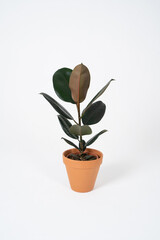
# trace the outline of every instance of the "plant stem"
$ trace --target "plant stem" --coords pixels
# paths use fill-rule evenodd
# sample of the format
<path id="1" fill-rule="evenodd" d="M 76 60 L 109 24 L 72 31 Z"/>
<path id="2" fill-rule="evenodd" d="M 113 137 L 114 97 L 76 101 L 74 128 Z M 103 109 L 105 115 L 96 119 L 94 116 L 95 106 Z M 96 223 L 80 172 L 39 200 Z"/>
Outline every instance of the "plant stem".
<path id="1" fill-rule="evenodd" d="M 79 125 L 79 123 L 73 119 L 74 122 L 78 125 Z"/>
<path id="2" fill-rule="evenodd" d="M 80 103 L 77 103 L 78 119 L 79 125 L 81 128 L 81 121 L 80 108 Z M 82 149 L 83 148 L 82 143 L 82 139 L 81 130 L 80 133 L 80 148 Z M 81 149 L 81 154 L 83 152 Z"/>

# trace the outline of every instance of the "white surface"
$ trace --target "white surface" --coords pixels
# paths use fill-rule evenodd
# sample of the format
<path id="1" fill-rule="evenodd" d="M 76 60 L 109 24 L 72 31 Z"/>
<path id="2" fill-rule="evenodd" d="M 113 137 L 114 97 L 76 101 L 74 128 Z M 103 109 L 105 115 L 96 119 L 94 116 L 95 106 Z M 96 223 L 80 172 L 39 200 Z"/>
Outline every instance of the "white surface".
<path id="1" fill-rule="evenodd" d="M 1 57 L 0 87 L 1 131 L 0 144 L 0 240 L 7 240 L 69 240 L 78 239 L 125 240 L 160 240 L 159 224 L 160 220 L 160 194 L 159 190 L 160 176 L 160 110 L 159 106 L 160 98 L 159 92 L 160 88 L 160 32 L 159 1 L 67 1 L 7 1 L 1 1 L 0 13 L 1 19 L 0 28 L 1 36 L 0 43 Z M 53 96 L 60 102 L 75 116 L 77 109 L 72 109 L 73 105 L 61 102 L 55 94 L 52 87 L 52 75 L 58 69 L 65 66 L 72 68 L 81 62 L 90 68 L 92 80 L 86 101 L 82 105 L 82 109 L 88 102 L 106 82 L 115 77 L 117 81 L 111 84 L 108 90 L 100 99 L 106 103 L 107 107 L 106 115 L 100 123 L 93 127 L 94 134 L 102 129 L 107 128 L 109 132 L 100 137 L 92 147 L 101 150 L 104 154 L 104 160 L 99 173 L 94 191 L 83 194 L 76 193 L 70 190 L 66 172 L 61 157 L 63 151 L 70 147 L 60 139 L 64 134 L 60 128 L 55 112 L 43 98 L 38 93 L 43 91 Z"/>

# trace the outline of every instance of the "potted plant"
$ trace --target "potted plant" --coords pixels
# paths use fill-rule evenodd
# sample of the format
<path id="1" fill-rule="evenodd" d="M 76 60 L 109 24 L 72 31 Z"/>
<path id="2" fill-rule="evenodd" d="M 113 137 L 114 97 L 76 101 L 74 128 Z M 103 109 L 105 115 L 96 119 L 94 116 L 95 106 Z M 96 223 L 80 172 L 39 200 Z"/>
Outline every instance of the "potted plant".
<path id="1" fill-rule="evenodd" d="M 80 108 L 80 103 L 84 101 L 90 84 L 90 73 L 87 67 L 83 64 L 79 64 L 72 70 L 68 68 L 62 68 L 56 71 L 53 76 L 53 86 L 56 93 L 59 98 L 64 101 L 71 103 L 77 107 L 78 121 L 59 103 L 47 94 L 45 93 L 41 93 L 43 96 L 59 114 L 58 119 L 63 130 L 69 137 L 73 139 L 78 141 L 78 145 L 69 140 L 65 138 L 61 138 L 74 148 L 67 150 L 63 153 L 63 161 L 66 167 L 71 187 L 74 191 L 81 192 L 86 192 L 91 191 L 94 187 L 95 182 L 99 169 L 100 165 L 102 162 L 103 154 L 99 151 L 94 149 L 88 148 L 99 136 L 107 131 L 105 129 L 101 131 L 87 141 L 83 140 L 83 136 L 93 133 L 90 126 L 97 123 L 101 120 L 104 115 L 106 108 L 105 104 L 101 101 L 96 101 L 103 93 L 114 79 L 111 79 L 94 97 L 85 108 L 81 113 Z M 71 120 L 73 124 L 70 122 Z"/>

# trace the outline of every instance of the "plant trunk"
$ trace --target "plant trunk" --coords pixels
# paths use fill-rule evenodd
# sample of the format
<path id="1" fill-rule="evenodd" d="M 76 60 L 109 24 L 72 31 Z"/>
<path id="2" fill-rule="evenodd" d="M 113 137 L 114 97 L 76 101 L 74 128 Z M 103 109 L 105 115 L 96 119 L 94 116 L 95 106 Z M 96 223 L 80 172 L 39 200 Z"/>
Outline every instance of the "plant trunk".
<path id="1" fill-rule="evenodd" d="M 80 126 L 81 126 L 81 122 L 80 109 L 80 103 L 77 103 L 78 119 L 79 125 Z M 80 145 L 80 152 L 83 153 L 83 144 L 82 140 L 83 142 L 81 131 L 80 132 L 80 137 L 79 141 Z"/>

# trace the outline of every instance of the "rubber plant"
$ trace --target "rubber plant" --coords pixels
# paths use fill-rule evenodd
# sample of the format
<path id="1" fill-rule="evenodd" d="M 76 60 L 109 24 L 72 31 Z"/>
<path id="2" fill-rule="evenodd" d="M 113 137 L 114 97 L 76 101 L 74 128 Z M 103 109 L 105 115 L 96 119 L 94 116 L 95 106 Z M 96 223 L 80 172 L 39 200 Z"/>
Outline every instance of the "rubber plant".
<path id="1" fill-rule="evenodd" d="M 107 131 L 106 129 L 102 130 L 87 141 L 84 140 L 84 136 L 92 133 L 91 125 L 97 124 L 103 117 L 106 109 L 106 105 L 101 101 L 96 100 L 103 94 L 110 84 L 114 79 L 111 79 L 91 100 L 81 113 L 80 103 L 84 101 L 86 97 L 88 89 L 90 85 L 90 74 L 89 70 L 86 66 L 82 64 L 77 65 L 73 70 L 68 68 L 62 68 L 56 71 L 53 76 L 53 87 L 58 97 L 62 100 L 70 103 L 76 106 L 77 110 L 78 120 L 75 119 L 63 106 L 50 96 L 45 93 L 41 93 L 43 96 L 59 114 L 58 117 L 59 122 L 65 134 L 71 138 L 78 141 L 78 145 L 67 139 L 63 137 L 62 138 L 65 142 L 72 146 L 77 151 L 71 151 L 67 156 L 68 159 L 76 161 L 87 162 L 92 161 L 96 161 L 97 157 L 95 154 L 91 154 L 93 151 L 87 151 L 87 147 L 94 143 L 98 137 Z"/>

